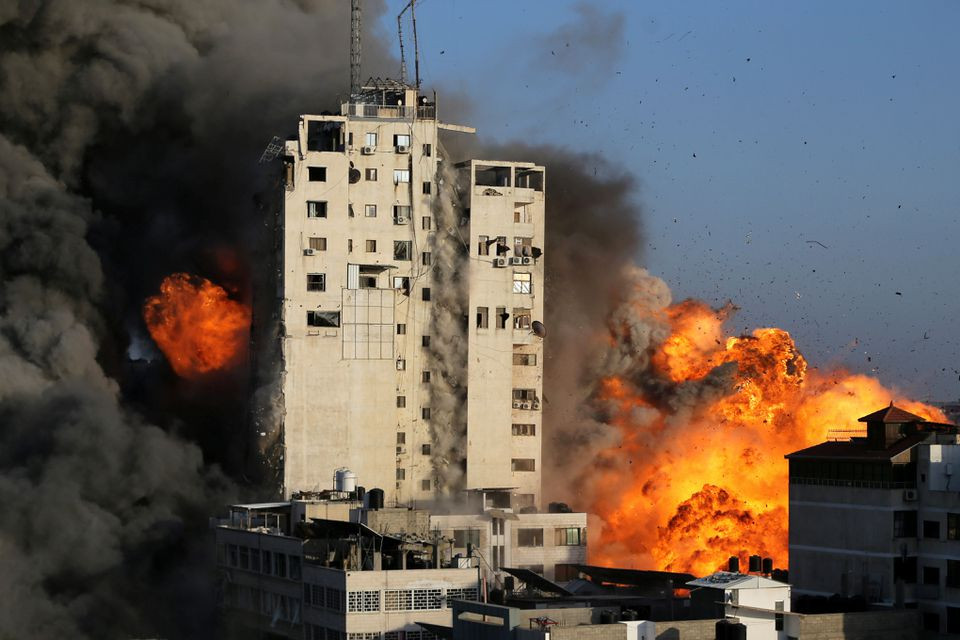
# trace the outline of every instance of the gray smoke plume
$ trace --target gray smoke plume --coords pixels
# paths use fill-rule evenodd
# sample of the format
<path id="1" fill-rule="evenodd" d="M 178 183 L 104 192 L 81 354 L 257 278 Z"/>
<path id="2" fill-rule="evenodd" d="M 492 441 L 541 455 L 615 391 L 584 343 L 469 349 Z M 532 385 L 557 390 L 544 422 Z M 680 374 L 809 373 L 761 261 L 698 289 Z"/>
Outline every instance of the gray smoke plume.
<path id="1" fill-rule="evenodd" d="M 38 0 L 0 5 L 0 498 L 0 636 L 14 638 L 210 637 L 213 587 L 206 518 L 238 492 L 212 462 L 220 462 L 234 478 L 245 470 L 248 371 L 235 371 L 196 385 L 177 380 L 162 361 L 126 363 L 128 334 L 144 335 L 139 308 L 165 275 L 177 271 L 195 272 L 227 287 L 238 299 L 271 301 L 271 296 L 255 296 L 271 278 L 273 187 L 257 158 L 270 137 L 291 131 L 300 112 L 337 108 L 336 91 L 347 87 L 349 4 L 338 0 L 114 0 Z M 364 49 L 365 70 L 372 76 L 395 66 L 375 37 L 367 37 Z M 365 25 L 374 24 L 385 5 L 366 1 Z M 270 327 L 270 308 L 253 309 L 261 327 Z"/>
<path id="2" fill-rule="evenodd" d="M 469 251 L 467 232 L 460 206 L 456 172 L 447 160 L 445 149 L 441 149 L 441 161 L 435 182 L 439 187 L 438 197 L 434 201 L 433 213 L 438 230 L 431 237 L 432 267 L 433 312 L 431 318 L 431 339 L 429 353 L 432 374 L 429 388 L 431 407 L 432 464 L 439 491 L 448 496 L 462 488 L 464 461 L 466 453 L 466 419 L 467 327 L 466 322 L 468 287 L 466 275 Z"/>

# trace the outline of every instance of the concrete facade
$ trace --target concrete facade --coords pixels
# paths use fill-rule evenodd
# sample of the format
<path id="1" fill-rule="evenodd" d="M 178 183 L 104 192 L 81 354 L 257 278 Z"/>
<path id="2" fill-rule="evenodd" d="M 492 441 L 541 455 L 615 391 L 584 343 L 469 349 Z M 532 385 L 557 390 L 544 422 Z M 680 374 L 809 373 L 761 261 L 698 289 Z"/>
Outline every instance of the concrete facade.
<path id="1" fill-rule="evenodd" d="M 844 443 L 826 443 L 790 455 L 790 576 L 795 595 L 862 597 L 874 607 L 917 607 L 921 626 L 931 636 L 960 633 L 960 495 L 950 487 L 954 469 L 960 469 L 960 443 L 953 425 L 932 425 L 921 420 L 912 424 L 905 422 L 878 423 L 877 428 L 900 430 L 883 445 L 870 445 L 867 438 Z"/>
<path id="2" fill-rule="evenodd" d="M 542 377 L 542 339 L 531 332 L 532 321 L 543 319 L 544 168 L 523 163 L 471 162 L 459 167 L 459 196 L 440 176 L 441 151 L 438 129 L 465 129 L 437 122 L 435 105 L 413 89 L 392 83 L 373 102 L 344 104 L 340 115 L 301 115 L 297 137 L 285 143 L 284 203 L 279 222 L 282 378 L 282 479 L 284 495 L 331 488 L 335 469 L 346 466 L 357 474 L 360 485 L 384 489 L 387 503 L 428 503 L 442 493 L 481 487 L 511 487 L 530 505 L 539 505 Z M 453 268 L 431 254 L 438 234 L 457 236 L 469 286 L 465 302 L 467 353 L 467 408 L 465 425 L 433 425 L 431 407 L 433 376 L 430 346 L 436 270 Z M 437 465 L 458 464 L 438 457 L 435 428 L 465 428 L 466 476 L 460 487 L 441 486 Z M 438 229 L 439 198 L 457 198 L 466 226 Z M 493 244 L 478 245 L 483 237 L 495 239 Z"/>
<path id="3" fill-rule="evenodd" d="M 493 585 L 502 584 L 502 567 L 531 569 L 551 581 L 567 581 L 576 575 L 572 565 L 587 563 L 586 513 L 529 513 L 511 514 L 486 512 L 479 514 L 447 515 L 431 515 L 431 529 L 437 531 L 445 538 L 454 540 L 452 554 L 467 555 L 467 541 L 471 543 L 481 560 L 480 565 L 486 577 Z"/>

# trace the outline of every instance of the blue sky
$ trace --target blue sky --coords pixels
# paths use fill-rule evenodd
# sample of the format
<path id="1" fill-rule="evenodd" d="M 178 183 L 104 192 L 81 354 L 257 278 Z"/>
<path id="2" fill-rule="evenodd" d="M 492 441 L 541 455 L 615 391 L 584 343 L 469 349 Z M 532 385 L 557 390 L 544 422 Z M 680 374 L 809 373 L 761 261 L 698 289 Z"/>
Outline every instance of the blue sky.
<path id="1" fill-rule="evenodd" d="M 960 21 L 960 2 L 628 2 L 419 0 L 417 13 L 423 81 L 474 103 L 471 122 L 485 138 L 559 144 L 577 150 L 602 152 L 637 178 L 647 237 L 642 263 L 670 284 L 676 299 L 694 296 L 720 305 L 730 298 L 742 308 L 731 324 L 732 331 L 775 325 L 789 330 L 813 365 L 842 364 L 927 399 L 960 397 L 958 246 L 960 207 L 960 86 L 956 80 L 960 43 L 952 30 Z M 384 29 L 395 38 L 395 16 L 405 1 L 389 0 Z"/>

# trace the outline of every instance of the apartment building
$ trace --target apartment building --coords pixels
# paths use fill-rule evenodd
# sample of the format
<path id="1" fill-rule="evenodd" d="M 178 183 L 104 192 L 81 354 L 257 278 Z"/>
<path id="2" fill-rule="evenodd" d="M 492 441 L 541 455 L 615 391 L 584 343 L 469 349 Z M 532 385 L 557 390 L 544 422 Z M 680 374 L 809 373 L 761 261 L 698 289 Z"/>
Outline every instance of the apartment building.
<path id="1" fill-rule="evenodd" d="M 335 469 L 347 465 L 367 487 L 383 488 L 387 503 L 425 504 L 464 489 L 509 488 L 528 506 L 540 504 L 544 241 L 544 169 L 528 163 L 471 161 L 454 168 L 442 158 L 439 131 L 470 133 L 472 129 L 438 121 L 436 100 L 403 83 L 375 79 L 342 106 L 339 115 L 302 115 L 296 136 L 284 146 L 284 204 L 278 220 L 282 358 L 280 454 L 284 495 L 328 487 Z M 448 401 L 450 388 L 465 394 L 466 410 L 440 412 L 435 404 Z"/>
<path id="2" fill-rule="evenodd" d="M 790 466 L 790 576 L 795 596 L 862 596 L 872 607 L 919 608 L 924 629 L 931 636 L 960 633 L 960 493 L 956 492 L 960 481 L 950 481 L 960 468 L 960 438 L 956 425 L 933 423 L 892 405 L 859 419 L 867 425 L 866 436 L 843 441 L 830 441 L 786 455 Z"/>
<path id="3" fill-rule="evenodd" d="M 308 640 L 433 640 L 436 636 L 417 623 L 451 626 L 451 600 L 477 600 L 480 596 L 479 572 L 468 563 L 463 567 L 441 562 L 437 543 L 426 539 L 425 525 L 418 530 L 417 522 L 428 522 L 414 511 L 397 510 L 385 513 L 386 519 L 407 532 L 386 533 L 376 530 L 378 511 L 369 521 L 358 504 L 347 495 L 338 500 L 304 501 L 234 505 L 229 516 L 215 528 L 220 586 L 220 609 L 226 638 L 284 638 Z M 325 512 L 334 518 L 316 517 Z"/>

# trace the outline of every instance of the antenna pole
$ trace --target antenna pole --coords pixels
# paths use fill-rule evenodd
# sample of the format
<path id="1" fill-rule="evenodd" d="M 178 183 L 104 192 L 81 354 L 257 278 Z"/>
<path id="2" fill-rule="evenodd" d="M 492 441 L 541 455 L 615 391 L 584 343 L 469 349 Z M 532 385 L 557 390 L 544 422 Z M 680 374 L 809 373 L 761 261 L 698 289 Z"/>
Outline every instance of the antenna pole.
<path id="1" fill-rule="evenodd" d="M 400 50 L 400 82 L 406 85 L 406 66 L 405 55 L 402 32 L 402 16 L 406 9 L 406 7 L 397 15 L 398 35 Z"/>
<path id="2" fill-rule="evenodd" d="M 351 38 L 350 61 L 350 87 L 351 97 L 359 95 L 361 88 L 360 72 L 361 58 L 361 13 L 360 0 L 351 0 Z"/>
<path id="3" fill-rule="evenodd" d="M 412 22 L 413 27 L 415 62 L 415 87 L 419 90 L 421 82 L 420 80 L 419 61 L 419 53 L 415 12 L 415 0 L 411 0 L 410 3 Z"/>

